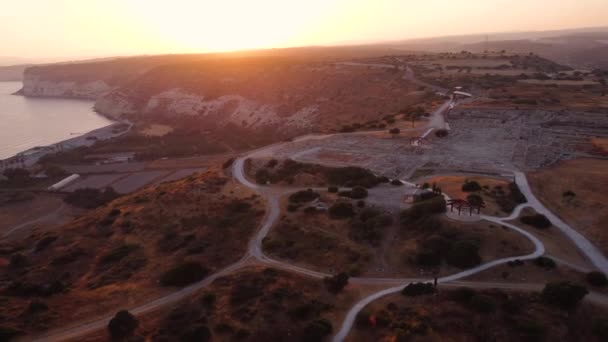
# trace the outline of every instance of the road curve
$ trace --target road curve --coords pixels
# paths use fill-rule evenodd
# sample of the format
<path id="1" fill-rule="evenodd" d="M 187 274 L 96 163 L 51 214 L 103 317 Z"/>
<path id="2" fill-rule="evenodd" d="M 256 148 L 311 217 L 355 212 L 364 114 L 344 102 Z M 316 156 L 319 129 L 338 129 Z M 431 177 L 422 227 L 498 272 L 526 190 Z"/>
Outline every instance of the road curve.
<path id="1" fill-rule="evenodd" d="M 577 247 L 581 250 L 598 269 L 604 273 L 608 273 L 608 260 L 603 254 L 603 253 L 581 234 L 567 224 L 543 205 L 534 195 L 523 172 L 514 171 L 515 181 L 522 193 L 526 197 L 528 206 L 531 207 L 539 213 L 544 215 L 550 220 L 553 225 L 565 234 L 568 238 L 572 240 Z"/>
<path id="2" fill-rule="evenodd" d="M 490 221 L 494 222 L 516 231 L 526 237 L 534 244 L 535 250 L 531 253 L 526 255 L 504 258 L 491 261 L 470 269 L 447 276 L 436 279 L 438 283 L 447 283 L 464 278 L 502 264 L 517 260 L 527 260 L 534 259 L 544 254 L 545 248 L 540 240 L 524 230 L 514 225 L 502 221 L 502 219 L 492 217 Z M 377 292 L 363 299 L 354 305 L 347 314 L 340 329 L 332 340 L 335 342 L 342 342 L 350 331 L 358 313 L 366 306 L 373 301 L 390 294 L 396 293 L 402 290 L 405 285 L 403 284 Z M 431 278 L 423 281 L 430 282 Z"/>

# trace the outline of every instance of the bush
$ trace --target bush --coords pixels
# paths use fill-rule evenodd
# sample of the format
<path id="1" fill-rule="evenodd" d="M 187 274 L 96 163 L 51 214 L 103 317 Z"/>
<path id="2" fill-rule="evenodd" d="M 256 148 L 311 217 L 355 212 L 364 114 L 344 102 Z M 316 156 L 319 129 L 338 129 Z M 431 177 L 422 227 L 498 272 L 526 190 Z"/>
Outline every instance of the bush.
<path id="1" fill-rule="evenodd" d="M 477 265 L 481 262 L 481 258 L 478 252 L 480 247 L 474 242 L 464 240 L 466 241 L 458 241 L 454 243 L 448 251 L 446 261 L 449 264 L 461 268 L 469 268 Z"/>
<path id="2" fill-rule="evenodd" d="M 402 289 L 401 294 L 405 296 L 409 296 L 411 297 L 432 294 L 436 292 L 436 288 L 430 283 L 419 282 L 417 283 L 411 283 Z"/>
<path id="3" fill-rule="evenodd" d="M 181 334 L 180 338 L 180 342 L 204 342 L 211 341 L 212 337 L 211 330 L 207 326 L 203 325 L 197 325 L 188 328 L 185 332 Z"/>
<path id="4" fill-rule="evenodd" d="M 541 341 L 545 338 L 546 332 L 546 328 L 542 323 L 528 319 L 520 319 L 515 322 L 515 331 L 519 333 L 523 340 L 528 341 Z"/>
<path id="5" fill-rule="evenodd" d="M 389 133 L 392 135 L 396 135 L 400 133 L 400 129 L 398 128 L 393 128 L 389 130 Z"/>
<path id="6" fill-rule="evenodd" d="M 55 178 L 59 177 L 63 177 L 67 176 L 68 173 L 62 168 L 58 166 L 54 165 L 46 165 L 44 168 L 44 173 L 49 177 Z"/>
<path id="7" fill-rule="evenodd" d="M 598 287 L 604 287 L 608 285 L 608 279 L 604 273 L 597 271 L 593 271 L 588 273 L 587 272 L 586 279 L 587 281 L 590 285 Z"/>
<path id="8" fill-rule="evenodd" d="M 76 207 L 88 209 L 93 209 L 106 204 L 119 197 L 119 194 L 115 192 L 113 188 L 107 187 L 102 191 L 98 189 L 86 188 L 78 189 L 68 194 L 64 199 L 65 202 Z"/>
<path id="9" fill-rule="evenodd" d="M 108 325 L 108 330 L 110 334 L 113 339 L 123 339 L 132 335 L 135 330 L 139 324 L 138 320 L 130 313 L 126 310 L 122 310 L 117 313 L 110 321 Z"/>
<path id="10" fill-rule="evenodd" d="M 332 324 L 328 320 L 324 319 L 317 319 L 308 324 L 304 330 L 302 338 L 302 341 L 310 342 L 311 341 L 321 341 L 327 336 L 331 334 L 333 330 Z"/>
<path id="11" fill-rule="evenodd" d="M 362 186 L 366 188 L 370 188 L 379 184 L 379 179 L 371 171 L 358 167 L 341 167 L 339 168 L 330 168 L 325 172 L 325 176 L 328 182 L 333 185 L 353 187 L 351 186 Z"/>
<path id="12" fill-rule="evenodd" d="M 448 130 L 444 129 L 440 129 L 435 131 L 435 135 L 440 138 L 443 138 L 448 136 Z"/>
<path id="13" fill-rule="evenodd" d="M 337 193 L 339 191 L 338 187 L 334 186 L 329 186 L 327 190 L 330 193 Z"/>
<path id="14" fill-rule="evenodd" d="M 197 262 L 186 262 L 181 264 L 174 267 L 163 274 L 160 279 L 160 283 L 164 286 L 176 286 L 180 287 L 185 286 L 198 281 L 204 278 L 207 274 L 208 270 L 202 266 Z"/>
<path id="15" fill-rule="evenodd" d="M 446 211 L 446 202 L 442 196 L 437 196 L 430 199 L 419 202 L 414 203 L 409 209 L 402 211 L 401 216 L 401 220 L 402 224 L 406 225 L 420 220 L 421 219 L 426 218 L 435 214 L 442 213 Z"/>
<path id="16" fill-rule="evenodd" d="M 470 307 L 476 311 L 483 313 L 488 313 L 496 311 L 496 301 L 492 297 L 485 295 L 477 294 L 472 297 L 469 302 Z"/>
<path id="17" fill-rule="evenodd" d="M 481 191 L 482 188 L 481 188 L 480 184 L 476 181 L 472 181 L 466 180 L 464 184 L 462 186 L 462 191 L 467 192 L 472 192 Z"/>
<path id="18" fill-rule="evenodd" d="M 467 201 L 473 206 L 480 206 L 484 205 L 484 202 L 481 196 L 477 194 L 469 194 L 467 197 Z"/>
<path id="19" fill-rule="evenodd" d="M 402 186 L 403 184 L 403 182 L 401 180 L 397 179 L 393 179 L 390 183 L 391 185 L 398 186 Z"/>
<path id="20" fill-rule="evenodd" d="M 23 334 L 23 331 L 18 330 L 11 327 L 5 326 L 0 326 L 0 341 L 10 341 L 14 338 L 18 336 Z"/>
<path id="21" fill-rule="evenodd" d="M 465 287 L 461 287 L 456 289 L 449 292 L 448 293 L 448 297 L 452 300 L 463 303 L 469 302 L 476 294 L 476 292 L 474 289 Z"/>
<path id="22" fill-rule="evenodd" d="M 594 320 L 592 330 L 595 335 L 603 341 L 604 341 L 608 340 L 608 319 L 604 318 L 599 318 Z"/>
<path id="23" fill-rule="evenodd" d="M 354 199 L 361 199 L 367 197 L 368 193 L 366 189 L 365 188 L 360 186 L 355 186 L 352 190 L 348 191 L 343 191 L 339 193 L 340 196 L 347 197 Z"/>
<path id="24" fill-rule="evenodd" d="M 552 226 L 551 222 L 543 215 L 541 214 L 535 214 L 533 215 L 522 216 L 520 219 L 521 222 L 527 225 L 533 226 L 533 227 L 541 229 L 546 229 Z"/>
<path id="25" fill-rule="evenodd" d="M 231 167 L 235 160 L 234 158 L 229 158 L 229 159 L 225 161 L 222 165 L 222 168 L 225 169 Z"/>
<path id="26" fill-rule="evenodd" d="M 534 264 L 540 267 L 547 269 L 554 269 L 556 266 L 556 264 L 554 260 L 550 258 L 541 256 L 542 257 L 539 257 L 534 260 Z"/>
<path id="27" fill-rule="evenodd" d="M 429 267 L 440 266 L 442 258 L 440 254 L 436 251 L 429 249 L 423 249 L 418 251 L 415 257 L 416 264 L 425 267 Z"/>
<path id="28" fill-rule="evenodd" d="M 353 217 L 355 214 L 353 206 L 350 203 L 346 202 L 337 202 L 332 205 L 329 209 L 329 214 L 332 219 L 343 219 Z"/>
<path id="29" fill-rule="evenodd" d="M 348 273 L 342 272 L 333 276 L 327 277 L 324 278 L 324 283 L 328 291 L 334 294 L 341 292 L 348 283 L 349 277 Z"/>
<path id="30" fill-rule="evenodd" d="M 128 255 L 132 252 L 138 249 L 140 246 L 136 244 L 124 244 L 118 247 L 117 247 L 108 253 L 101 257 L 100 262 L 102 264 L 112 263 L 119 261 Z"/>
<path id="31" fill-rule="evenodd" d="M 567 309 L 571 309 L 577 306 L 578 304 L 588 293 L 587 289 L 583 286 L 564 281 L 565 282 L 550 282 L 546 284 L 541 294 L 542 299 L 545 303 Z"/>
<path id="32" fill-rule="evenodd" d="M 318 198 L 319 198 L 320 195 L 312 190 L 313 189 L 309 189 L 307 190 L 297 191 L 289 196 L 289 201 L 293 203 L 301 203 L 310 202 Z"/>
<path id="33" fill-rule="evenodd" d="M 256 171 L 255 175 L 255 179 L 256 183 L 263 185 L 269 184 L 271 176 L 269 171 L 266 169 L 260 169 Z"/>

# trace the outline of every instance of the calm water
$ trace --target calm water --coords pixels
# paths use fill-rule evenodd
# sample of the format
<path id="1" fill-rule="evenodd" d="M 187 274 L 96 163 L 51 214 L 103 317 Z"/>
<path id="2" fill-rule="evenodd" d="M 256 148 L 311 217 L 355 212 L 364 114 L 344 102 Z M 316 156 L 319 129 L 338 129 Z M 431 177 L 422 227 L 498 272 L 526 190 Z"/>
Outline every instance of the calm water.
<path id="1" fill-rule="evenodd" d="M 71 138 L 108 125 L 113 122 L 97 114 L 92 110 L 93 102 L 89 101 L 62 99 L 32 98 L 10 95 L 21 88 L 21 82 L 0 82 L 0 160 L 9 157 L 33 147 L 47 145 Z"/>

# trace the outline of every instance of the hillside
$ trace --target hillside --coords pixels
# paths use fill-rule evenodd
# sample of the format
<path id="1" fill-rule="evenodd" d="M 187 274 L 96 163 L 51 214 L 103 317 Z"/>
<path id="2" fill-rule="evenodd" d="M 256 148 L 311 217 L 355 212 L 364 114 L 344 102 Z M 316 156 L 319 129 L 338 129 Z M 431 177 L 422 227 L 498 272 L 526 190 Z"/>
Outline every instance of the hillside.
<path id="1" fill-rule="evenodd" d="M 122 197 L 59 228 L 61 234 L 53 232 L 32 235 L 0 246 L 0 298 L 4 310 L 0 314 L 0 329 L 13 329 L 25 334 L 36 333 L 86 318 L 110 314 L 118 306 L 128 307 L 159 297 L 180 287 L 196 281 L 239 260 L 245 253 L 246 245 L 264 214 L 263 202 L 257 196 L 214 171 L 209 171 L 186 179 L 147 188 L 128 196 Z"/>

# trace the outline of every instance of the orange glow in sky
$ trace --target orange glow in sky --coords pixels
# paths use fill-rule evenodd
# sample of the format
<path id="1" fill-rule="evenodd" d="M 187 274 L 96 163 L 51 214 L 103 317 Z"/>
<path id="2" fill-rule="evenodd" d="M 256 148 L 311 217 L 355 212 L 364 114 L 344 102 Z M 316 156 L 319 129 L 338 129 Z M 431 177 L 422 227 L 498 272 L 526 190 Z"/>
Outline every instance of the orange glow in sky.
<path id="1" fill-rule="evenodd" d="M 90 56 L 222 51 L 228 50 L 378 41 L 459 34 L 509 31 L 542 30 L 606 25 L 608 16 L 608 0 L 602 0 L 381 0 L 215 0 L 21 0 L 3 2 L 0 9 L 0 56 L 19 56 L 29 58 L 56 56 Z"/>

